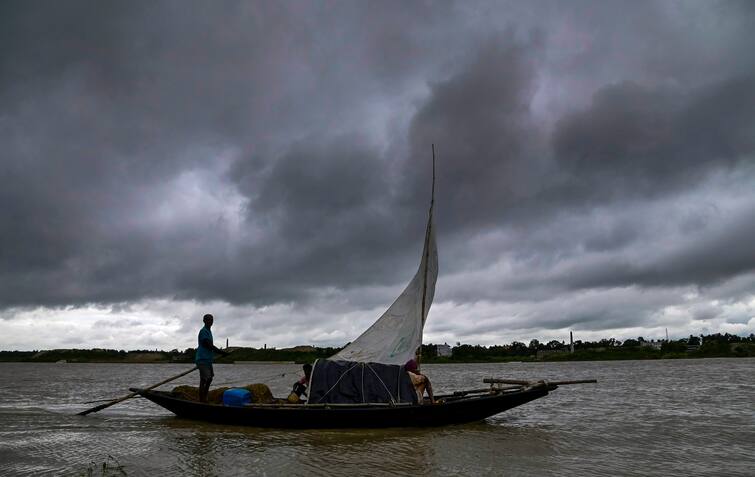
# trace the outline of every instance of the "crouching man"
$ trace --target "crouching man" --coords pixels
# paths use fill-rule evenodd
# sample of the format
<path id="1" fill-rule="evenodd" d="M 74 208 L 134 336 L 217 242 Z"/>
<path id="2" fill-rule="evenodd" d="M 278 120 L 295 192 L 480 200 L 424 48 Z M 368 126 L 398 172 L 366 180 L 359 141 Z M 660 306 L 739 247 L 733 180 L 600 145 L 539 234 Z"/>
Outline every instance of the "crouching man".
<path id="1" fill-rule="evenodd" d="M 408 373 L 414 387 L 417 393 L 420 405 L 424 403 L 424 392 L 426 391 L 431 403 L 435 405 L 435 400 L 433 394 L 432 386 L 429 379 L 425 375 L 420 373 L 417 368 L 417 364 L 416 360 L 412 359 L 405 364 L 405 369 Z"/>
<path id="2" fill-rule="evenodd" d="M 302 395 L 307 397 L 307 389 L 311 376 L 312 369 L 312 365 L 308 363 L 303 365 L 304 376 L 294 383 L 293 388 L 288 398 L 288 402 L 296 404 L 305 402 L 301 399 Z"/>

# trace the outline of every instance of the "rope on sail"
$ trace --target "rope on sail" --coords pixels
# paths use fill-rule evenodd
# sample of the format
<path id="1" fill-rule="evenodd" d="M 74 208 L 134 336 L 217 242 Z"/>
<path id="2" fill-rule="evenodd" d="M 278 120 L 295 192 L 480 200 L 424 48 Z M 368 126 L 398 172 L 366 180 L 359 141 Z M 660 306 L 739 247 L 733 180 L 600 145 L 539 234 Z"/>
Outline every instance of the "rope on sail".
<path id="1" fill-rule="evenodd" d="M 368 367 L 372 372 L 384 388 L 388 394 L 390 399 L 390 404 L 395 404 L 396 402 L 394 397 L 390 390 L 385 383 L 380 377 L 376 371 L 367 363 L 364 363 L 364 366 Z M 362 388 L 361 392 L 363 396 L 364 394 L 364 389 L 362 384 Z"/>
<path id="2" fill-rule="evenodd" d="M 322 402 L 322 399 L 324 399 L 340 382 L 345 376 L 349 374 L 349 372 L 361 363 L 356 363 L 346 371 L 342 373 L 338 379 L 323 395 L 318 401 L 318 403 Z"/>

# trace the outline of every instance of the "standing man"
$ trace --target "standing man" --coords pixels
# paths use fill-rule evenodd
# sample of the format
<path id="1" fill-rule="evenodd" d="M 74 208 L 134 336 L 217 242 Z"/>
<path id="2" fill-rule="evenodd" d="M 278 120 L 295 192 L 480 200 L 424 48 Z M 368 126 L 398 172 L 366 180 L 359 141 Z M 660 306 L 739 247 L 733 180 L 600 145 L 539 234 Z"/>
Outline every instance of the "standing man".
<path id="1" fill-rule="evenodd" d="M 224 356 L 228 355 L 228 353 L 214 346 L 211 330 L 214 320 L 213 315 L 209 314 L 205 314 L 203 318 L 204 327 L 199 331 L 198 338 L 198 345 L 195 357 L 195 362 L 200 373 L 199 396 L 200 402 L 206 403 L 210 385 L 212 381 L 214 373 L 212 364 L 215 352 Z"/>

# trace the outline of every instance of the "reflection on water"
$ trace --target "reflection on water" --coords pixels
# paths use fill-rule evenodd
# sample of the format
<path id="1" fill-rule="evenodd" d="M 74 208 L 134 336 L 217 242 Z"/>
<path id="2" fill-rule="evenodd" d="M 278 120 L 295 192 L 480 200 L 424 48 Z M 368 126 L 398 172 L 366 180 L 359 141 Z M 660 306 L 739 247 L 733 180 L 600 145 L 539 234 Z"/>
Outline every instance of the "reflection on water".
<path id="1" fill-rule="evenodd" d="M 83 418 L 74 413 L 87 407 L 81 401 L 127 393 L 128 386 L 149 384 L 182 371 L 183 365 L 37 364 L 0 364 L 0 379 L 5 384 L 0 399 L 0 475 L 85 475 L 90 462 L 103 463 L 112 455 L 129 475 L 404 475 L 408 474 L 547 475 L 750 475 L 755 463 L 752 446 L 755 441 L 755 359 L 719 359 L 711 360 L 447 365 L 425 366 L 439 393 L 479 386 L 483 377 L 598 378 L 600 384 L 564 387 L 545 397 L 478 423 L 432 429 L 328 430 L 280 430 L 218 425 L 180 419 L 140 398 Z M 218 384 L 244 384 L 266 380 L 278 396 L 287 393 L 297 376 L 298 365 L 220 365 L 216 371 Z M 176 384 L 194 384 L 195 377 L 189 376 Z"/>
<path id="2" fill-rule="evenodd" d="M 504 461 L 508 459 L 551 454 L 553 450 L 550 433 L 536 428 L 497 426 L 485 422 L 435 429 L 303 430 L 294 431 L 237 427 L 198 423 L 179 419 L 160 420 L 167 440 L 166 444 L 179 460 L 175 464 L 176 474 L 207 475 L 210 469 L 222 474 L 238 472 L 251 467 L 265 469 L 274 474 L 300 474 L 304 472 L 315 475 L 350 474 L 354 475 L 419 474 L 430 472 L 457 474 L 470 472 L 491 474 L 504 463 L 508 472 L 518 468 L 524 473 L 535 470 L 558 469 L 550 462 L 533 460 L 524 465 Z M 210 453 L 214 459 L 205 459 Z"/>

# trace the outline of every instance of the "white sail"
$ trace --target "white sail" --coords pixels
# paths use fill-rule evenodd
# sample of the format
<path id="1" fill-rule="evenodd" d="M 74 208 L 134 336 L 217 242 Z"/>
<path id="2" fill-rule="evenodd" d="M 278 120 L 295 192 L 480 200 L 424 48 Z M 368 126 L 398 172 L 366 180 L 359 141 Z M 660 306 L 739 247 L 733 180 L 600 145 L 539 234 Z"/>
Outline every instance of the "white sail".
<path id="1" fill-rule="evenodd" d="M 330 359 L 361 362 L 371 362 L 402 365 L 415 356 L 415 352 L 421 344 L 424 325 L 434 294 L 438 271 L 438 257 L 433 224 L 431 205 L 420 267 L 414 277 L 401 294 L 379 319 L 361 335 Z"/>

